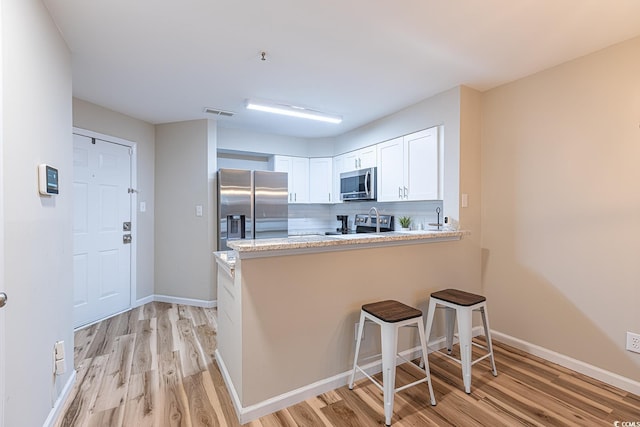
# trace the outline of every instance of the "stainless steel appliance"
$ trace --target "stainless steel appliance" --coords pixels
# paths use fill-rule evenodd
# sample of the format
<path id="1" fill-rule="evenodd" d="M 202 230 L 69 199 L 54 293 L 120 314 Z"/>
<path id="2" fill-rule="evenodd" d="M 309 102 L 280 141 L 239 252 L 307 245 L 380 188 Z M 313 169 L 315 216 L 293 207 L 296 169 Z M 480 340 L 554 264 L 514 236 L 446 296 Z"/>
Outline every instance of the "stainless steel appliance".
<path id="1" fill-rule="evenodd" d="M 394 231 L 394 215 L 382 215 L 356 214 L 355 219 L 356 233 L 372 233 L 376 232 L 377 227 L 376 227 L 379 217 L 380 228 L 380 232 L 387 232 Z"/>
<path id="2" fill-rule="evenodd" d="M 236 169 L 220 169 L 217 174 L 218 186 L 218 246 L 219 250 L 228 250 L 227 241 L 238 239 L 257 239 L 281 237 L 288 237 L 288 184 L 287 173 L 279 172 L 242 170 Z"/>
<path id="3" fill-rule="evenodd" d="M 340 173 L 340 199 L 344 201 L 363 200 L 376 200 L 376 167 L 375 167 Z"/>

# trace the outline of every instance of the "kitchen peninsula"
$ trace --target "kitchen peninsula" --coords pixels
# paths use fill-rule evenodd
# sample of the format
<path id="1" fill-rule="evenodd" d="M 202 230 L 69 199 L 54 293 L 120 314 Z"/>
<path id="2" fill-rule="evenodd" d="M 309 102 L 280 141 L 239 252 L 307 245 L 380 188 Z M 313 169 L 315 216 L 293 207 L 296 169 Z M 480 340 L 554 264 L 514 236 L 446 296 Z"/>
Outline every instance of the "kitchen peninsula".
<path id="1" fill-rule="evenodd" d="M 465 253 L 476 250 L 470 239 L 462 239 L 469 233 L 462 231 L 416 231 L 375 234 L 352 234 L 332 236 L 303 236 L 283 239 L 239 240 L 227 243 L 233 251 L 215 253 L 218 266 L 218 345 L 216 357 L 232 397 L 241 422 L 246 422 L 310 397 L 346 384 L 354 352 L 354 329 L 362 304 L 378 300 L 395 299 L 420 308 L 425 312 L 429 294 L 435 290 L 456 285 L 456 281 L 464 282 L 476 273 L 464 265 Z M 379 331 L 373 326 L 366 325 L 361 356 L 366 357 L 379 353 Z M 413 331 L 401 336 L 400 348 L 405 350 L 413 347 Z"/>

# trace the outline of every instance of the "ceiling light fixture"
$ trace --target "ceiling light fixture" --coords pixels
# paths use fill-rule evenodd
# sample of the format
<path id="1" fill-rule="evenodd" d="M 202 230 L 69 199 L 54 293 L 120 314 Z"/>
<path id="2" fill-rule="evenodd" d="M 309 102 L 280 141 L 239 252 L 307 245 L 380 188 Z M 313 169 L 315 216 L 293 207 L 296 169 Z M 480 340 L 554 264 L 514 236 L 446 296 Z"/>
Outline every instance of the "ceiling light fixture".
<path id="1" fill-rule="evenodd" d="M 246 104 L 247 109 L 272 113 L 294 117 L 310 119 L 329 123 L 338 124 L 342 122 L 342 117 L 308 108 L 284 103 L 265 101 L 261 100 L 249 99 Z"/>

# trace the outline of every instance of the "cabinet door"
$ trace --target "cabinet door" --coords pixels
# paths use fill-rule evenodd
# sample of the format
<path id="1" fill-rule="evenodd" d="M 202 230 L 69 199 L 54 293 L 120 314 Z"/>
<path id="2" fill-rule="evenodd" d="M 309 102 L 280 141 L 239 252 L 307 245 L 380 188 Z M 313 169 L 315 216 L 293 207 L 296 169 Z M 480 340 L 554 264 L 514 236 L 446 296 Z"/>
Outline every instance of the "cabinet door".
<path id="1" fill-rule="evenodd" d="M 439 199 L 439 148 L 437 132 L 437 128 L 431 128 L 404 137 L 406 163 L 405 164 L 405 185 L 408 189 L 408 200 L 434 200 Z"/>
<path id="2" fill-rule="evenodd" d="M 404 200 L 404 149 L 403 138 L 401 137 L 378 144 L 377 149 L 378 166 L 377 173 L 377 188 L 378 192 L 377 201 L 393 201 Z"/>
<path id="3" fill-rule="evenodd" d="M 345 171 L 344 165 L 346 160 L 345 155 L 341 155 L 333 158 L 333 194 L 332 199 L 334 203 L 343 203 L 340 199 L 340 174 Z"/>
<path id="4" fill-rule="evenodd" d="M 369 168 L 377 166 L 377 146 L 376 145 L 368 147 L 358 150 L 359 162 L 359 169 Z"/>
<path id="5" fill-rule="evenodd" d="M 292 176 L 290 190 L 293 194 L 293 198 L 292 203 L 309 203 L 309 158 L 293 157 L 292 160 L 292 171 L 290 175 Z"/>
<path id="6" fill-rule="evenodd" d="M 360 169 L 359 166 L 360 159 L 359 158 L 358 151 L 354 151 L 352 152 L 348 152 L 343 155 L 343 168 L 342 172 L 346 172 L 355 170 Z"/>
<path id="7" fill-rule="evenodd" d="M 281 172 L 286 172 L 288 175 L 288 188 L 289 194 L 288 199 L 290 203 L 293 202 L 293 182 L 292 165 L 293 159 L 292 157 L 276 155 L 274 158 L 274 171 Z"/>
<path id="8" fill-rule="evenodd" d="M 309 203 L 330 203 L 334 200 L 332 196 L 333 190 L 333 158 L 311 158 L 309 161 Z"/>

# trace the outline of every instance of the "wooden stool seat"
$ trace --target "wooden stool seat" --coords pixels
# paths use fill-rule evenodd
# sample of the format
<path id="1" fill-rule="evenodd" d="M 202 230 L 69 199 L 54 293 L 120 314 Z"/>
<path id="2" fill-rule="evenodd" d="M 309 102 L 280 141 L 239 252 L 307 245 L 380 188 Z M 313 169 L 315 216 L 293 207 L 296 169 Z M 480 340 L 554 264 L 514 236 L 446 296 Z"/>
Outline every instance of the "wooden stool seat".
<path id="1" fill-rule="evenodd" d="M 433 292 L 430 297 L 425 330 L 426 336 L 429 337 L 433 324 L 436 308 L 445 308 L 445 324 L 446 330 L 445 334 L 447 353 L 442 353 L 461 364 L 464 387 L 466 393 L 471 393 L 471 380 L 472 366 L 485 358 L 489 358 L 493 375 L 498 376 L 494 358 L 488 315 L 486 307 L 486 297 L 455 289 L 446 289 L 441 291 Z M 482 346 L 472 341 L 472 314 L 474 310 L 480 312 L 483 324 L 487 346 Z M 460 360 L 451 356 L 454 338 L 454 329 L 457 320 L 458 326 L 458 332 L 460 348 Z M 473 361 L 471 347 L 476 346 L 486 350 L 486 354 Z"/>
<path id="2" fill-rule="evenodd" d="M 422 316 L 422 312 L 419 310 L 394 300 L 387 300 L 363 305 L 361 309 L 385 322 L 394 323 Z"/>
<path id="3" fill-rule="evenodd" d="M 447 290 L 438 291 L 431 294 L 431 297 L 458 305 L 463 306 L 469 306 L 477 304 L 486 301 L 486 297 L 455 289 L 445 289 Z"/>
<path id="4" fill-rule="evenodd" d="M 362 306 L 357 334 L 353 368 L 349 382 L 349 389 L 353 390 L 356 372 L 361 372 L 383 391 L 383 396 L 385 419 L 385 424 L 390 427 L 392 416 L 395 393 L 425 382 L 427 383 L 431 405 L 436 405 L 435 397 L 432 386 L 427 356 L 427 343 L 424 328 L 424 320 L 421 311 L 394 300 L 386 300 L 367 304 Z M 417 327 L 422 355 L 424 362 L 422 373 L 425 377 L 395 389 L 396 367 L 398 358 L 413 365 L 410 361 L 398 353 L 398 332 L 401 327 Z M 381 334 L 381 348 L 383 380 L 381 384 L 375 379 L 362 367 L 358 365 L 358 360 L 365 322 L 372 322 L 380 326 Z"/>

